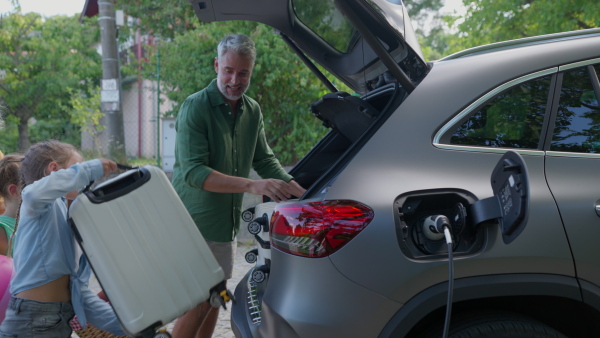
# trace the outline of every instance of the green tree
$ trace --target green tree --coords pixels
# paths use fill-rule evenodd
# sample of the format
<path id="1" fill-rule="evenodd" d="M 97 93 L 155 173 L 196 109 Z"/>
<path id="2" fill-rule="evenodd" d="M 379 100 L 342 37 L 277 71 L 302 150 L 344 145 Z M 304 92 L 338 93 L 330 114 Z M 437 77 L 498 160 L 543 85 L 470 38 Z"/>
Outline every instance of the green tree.
<path id="1" fill-rule="evenodd" d="M 309 111 L 310 103 L 318 99 L 324 92 L 325 88 L 272 29 L 264 25 L 250 22 L 237 21 L 233 22 L 209 24 L 177 36 L 170 41 L 161 40 L 156 44 L 160 50 L 161 92 L 165 92 L 167 97 L 177 104 L 164 115 L 175 115 L 186 97 L 208 85 L 216 76 L 214 68 L 214 59 L 217 55 L 216 46 L 225 35 L 232 33 L 245 33 L 255 41 L 257 49 L 257 59 L 248 94 L 260 103 L 265 122 L 265 128 L 270 144 L 283 164 L 292 164 L 303 156 L 326 131 L 319 121 Z M 152 75 L 158 61 L 156 53 L 151 53 L 146 76 Z"/>
<path id="2" fill-rule="evenodd" d="M 21 14 L 18 9 L 0 21 L 0 92 L 0 101 L 5 107 L 6 121 L 17 125 L 18 137 L 18 150 L 25 151 L 32 141 L 47 137 L 61 138 L 67 135 L 72 143 L 79 139 L 78 133 L 69 122 L 69 112 L 61 107 L 70 104 L 69 88 L 77 88 L 82 78 L 99 78 L 101 69 L 100 57 L 94 48 L 99 36 L 96 22 L 85 20 L 81 24 L 76 17 L 56 16 L 44 19 L 37 13 Z M 32 118 L 42 122 L 29 126 Z M 38 132 L 34 135 L 29 132 L 34 130 Z"/>
<path id="3" fill-rule="evenodd" d="M 139 20 L 130 28 L 139 29 L 143 32 L 153 35 L 157 35 L 167 39 L 173 38 L 176 36 L 195 29 L 201 25 L 195 14 L 189 0 L 137 0 L 133 1 L 119 1 L 116 8 L 122 10 L 129 15 Z"/>
<path id="4" fill-rule="evenodd" d="M 501 1 L 489 0 L 463 0 L 467 10 L 463 23 L 455 18 L 449 18 L 449 23 L 458 29 L 458 34 L 452 44 L 451 53 L 466 48 L 496 42 L 538 35 L 600 27 L 600 2 L 588 0 L 505 0 Z"/>
<path id="5" fill-rule="evenodd" d="M 94 146 L 92 150 L 92 157 L 101 157 L 104 153 L 99 137 L 99 133 L 105 129 L 105 126 L 100 123 L 101 119 L 104 115 L 100 108 L 100 87 L 91 80 L 87 79 L 85 88 L 76 89 L 70 88 L 67 89 L 70 95 L 70 105 L 63 105 L 63 109 L 70 112 L 70 120 L 73 125 L 77 126 L 80 131 L 92 138 L 92 142 Z"/>

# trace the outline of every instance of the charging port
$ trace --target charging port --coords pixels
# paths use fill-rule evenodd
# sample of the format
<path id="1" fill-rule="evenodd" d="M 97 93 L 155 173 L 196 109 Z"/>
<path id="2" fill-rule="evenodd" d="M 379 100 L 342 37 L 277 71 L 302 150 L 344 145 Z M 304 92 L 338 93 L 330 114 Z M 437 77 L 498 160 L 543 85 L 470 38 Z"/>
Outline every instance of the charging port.
<path id="1" fill-rule="evenodd" d="M 466 191 L 458 189 L 441 189 L 437 190 L 416 191 L 399 196 L 395 202 L 395 208 L 396 232 L 401 249 L 406 256 L 413 259 L 435 259 L 447 257 L 447 246 L 443 234 L 437 233 L 429 229 L 428 217 L 436 215 L 444 215 L 450 220 L 452 227 L 453 244 L 455 257 L 475 254 L 482 248 L 486 237 L 486 231 L 479 231 L 473 227 L 467 211 L 469 206 L 477 200 L 473 195 Z"/>

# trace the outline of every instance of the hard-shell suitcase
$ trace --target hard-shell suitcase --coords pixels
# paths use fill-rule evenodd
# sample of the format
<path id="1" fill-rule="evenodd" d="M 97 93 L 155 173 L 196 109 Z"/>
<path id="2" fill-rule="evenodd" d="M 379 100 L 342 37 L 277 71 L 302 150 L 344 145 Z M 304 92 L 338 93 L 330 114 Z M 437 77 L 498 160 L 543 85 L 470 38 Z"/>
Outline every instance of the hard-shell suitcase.
<path id="1" fill-rule="evenodd" d="M 153 166 L 145 166 L 137 169 L 127 171 L 79 195 L 70 206 L 69 221 L 84 252 L 88 259 L 99 282 L 127 334 L 141 336 L 152 336 L 156 330 L 209 298 L 224 280 L 224 274 L 188 212 L 163 171 Z"/>

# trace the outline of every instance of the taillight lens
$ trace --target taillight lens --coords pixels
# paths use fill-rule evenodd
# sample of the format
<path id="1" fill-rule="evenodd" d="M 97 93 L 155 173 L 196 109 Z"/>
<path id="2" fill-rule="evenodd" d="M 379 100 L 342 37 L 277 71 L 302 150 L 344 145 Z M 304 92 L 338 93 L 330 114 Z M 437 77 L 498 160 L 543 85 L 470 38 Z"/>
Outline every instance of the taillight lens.
<path id="1" fill-rule="evenodd" d="M 369 207 L 355 201 L 340 200 L 317 202 L 283 204 L 275 207 L 271 220 L 271 242 L 273 246 L 285 252 L 300 256 L 317 258 L 327 256 L 337 251 L 364 229 L 372 221 L 374 213 Z"/>

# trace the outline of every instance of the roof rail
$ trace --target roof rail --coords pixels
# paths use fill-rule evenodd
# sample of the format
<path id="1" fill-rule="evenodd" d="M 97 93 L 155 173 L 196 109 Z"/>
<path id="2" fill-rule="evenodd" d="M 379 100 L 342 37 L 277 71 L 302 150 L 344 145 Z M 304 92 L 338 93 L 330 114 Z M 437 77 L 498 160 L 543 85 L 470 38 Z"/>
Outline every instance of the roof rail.
<path id="1" fill-rule="evenodd" d="M 600 28 L 593 28 L 591 29 L 579 30 L 529 37 L 506 41 L 489 44 L 471 48 L 450 55 L 438 60 L 441 61 L 455 59 L 478 54 L 482 54 L 501 50 L 527 46 L 563 40 L 566 40 L 581 37 L 600 36 Z"/>

